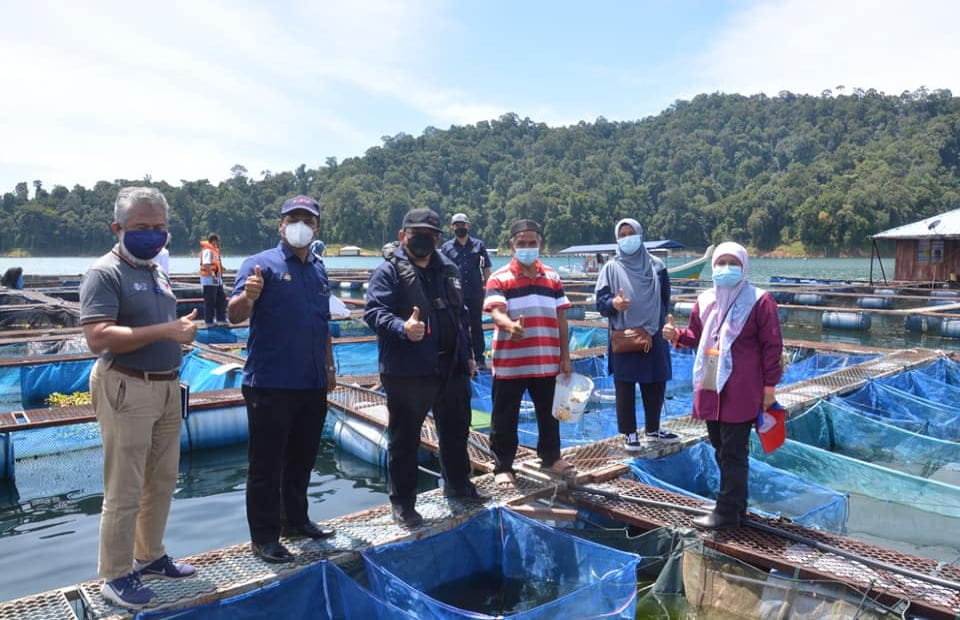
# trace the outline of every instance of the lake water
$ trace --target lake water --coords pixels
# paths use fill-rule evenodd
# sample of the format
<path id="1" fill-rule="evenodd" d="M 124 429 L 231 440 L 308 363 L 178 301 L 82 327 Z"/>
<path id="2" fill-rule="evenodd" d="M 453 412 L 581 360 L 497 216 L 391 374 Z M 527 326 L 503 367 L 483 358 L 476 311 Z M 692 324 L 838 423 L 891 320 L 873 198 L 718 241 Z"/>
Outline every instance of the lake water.
<path id="1" fill-rule="evenodd" d="M 0 600 L 15 598 L 96 578 L 98 528 L 102 494 L 100 450 L 93 449 L 57 456 L 18 461 L 16 483 L 0 481 L 0 555 L 9 569 L 0 582 Z M 246 462 L 245 446 L 185 454 L 166 536 L 168 552 L 179 557 L 248 541 L 244 502 Z M 324 439 L 309 491 L 311 517 L 321 520 L 387 503 L 385 473 L 341 451 L 328 439 Z M 755 283 L 765 283 L 772 274 L 827 278 L 867 278 L 870 266 L 869 259 L 753 259 L 748 273 Z M 939 346 L 943 343 L 903 334 L 902 324 L 862 336 L 824 333 L 817 326 L 787 327 L 786 336 L 896 346 Z M 69 275 L 82 273 L 93 257 L 73 258 L 0 258 L 0 272 L 13 265 L 21 265 L 27 274 Z M 381 261 L 374 257 L 329 257 L 324 260 L 330 269 L 371 268 Z M 171 262 L 173 273 L 194 273 L 196 257 L 174 257 Z M 547 258 L 554 267 L 578 264 L 579 259 Z M 244 258 L 228 256 L 224 261 L 227 269 L 236 269 Z M 422 490 L 437 486 L 433 478 L 423 473 L 420 482 Z M 494 258 L 494 267 L 504 264 L 506 257 Z M 671 259 L 671 264 L 685 263 L 685 259 Z M 884 267 L 892 274 L 892 261 Z"/>
<path id="2" fill-rule="evenodd" d="M 856 258 L 848 259 L 752 258 L 750 262 L 748 275 L 752 281 L 758 284 L 768 282 L 770 275 L 800 275 L 805 277 L 867 279 L 870 271 L 870 260 Z M 25 274 L 48 275 L 80 275 L 98 257 L 0 257 L 0 273 L 13 266 L 22 266 Z M 378 257 L 346 257 L 326 256 L 324 261 L 328 269 L 369 269 L 379 264 L 382 259 Z M 198 258 L 194 256 L 173 256 L 170 261 L 172 274 L 193 274 L 198 272 Z M 555 267 L 581 265 L 584 259 L 575 257 L 546 257 L 544 262 Z M 224 256 L 223 260 L 226 270 L 236 270 L 242 263 L 245 256 Z M 508 257 L 496 256 L 492 258 L 494 269 L 508 262 Z M 679 265 L 691 259 L 673 256 L 668 260 L 669 266 Z M 891 259 L 882 263 L 887 275 L 892 276 L 894 263 Z M 879 268 L 874 261 L 875 275 L 879 277 Z"/>

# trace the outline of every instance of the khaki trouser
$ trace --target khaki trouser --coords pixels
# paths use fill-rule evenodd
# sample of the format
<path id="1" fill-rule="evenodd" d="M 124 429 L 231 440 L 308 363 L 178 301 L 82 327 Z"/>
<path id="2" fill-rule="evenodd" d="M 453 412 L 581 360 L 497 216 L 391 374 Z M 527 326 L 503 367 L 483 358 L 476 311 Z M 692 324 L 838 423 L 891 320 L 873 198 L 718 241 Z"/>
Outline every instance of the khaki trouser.
<path id="1" fill-rule="evenodd" d="M 90 382 L 91 397 L 102 436 L 104 459 L 104 497 L 101 517 L 98 571 L 101 578 L 109 580 L 128 574 L 133 569 L 133 560 L 151 561 L 164 556 L 163 536 L 178 473 L 180 438 L 180 394 L 178 381 L 150 381 L 129 376 L 108 368 L 108 364 L 101 360 L 96 363 L 91 373 Z"/>

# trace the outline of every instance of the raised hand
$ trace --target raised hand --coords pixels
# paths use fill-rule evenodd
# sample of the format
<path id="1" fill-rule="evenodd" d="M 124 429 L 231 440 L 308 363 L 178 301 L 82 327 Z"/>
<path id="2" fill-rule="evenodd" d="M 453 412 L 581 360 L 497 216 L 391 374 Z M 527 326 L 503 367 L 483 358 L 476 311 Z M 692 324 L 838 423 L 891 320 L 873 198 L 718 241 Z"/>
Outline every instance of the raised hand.
<path id="1" fill-rule="evenodd" d="M 672 313 L 667 315 L 666 323 L 662 329 L 662 337 L 675 346 L 679 338 L 679 332 L 674 323 L 674 319 Z"/>
<path id="2" fill-rule="evenodd" d="M 197 330 L 197 326 L 194 321 L 198 315 L 198 311 L 195 307 L 189 314 L 170 322 L 169 324 L 171 328 L 170 339 L 180 344 L 188 344 L 194 341 Z"/>
<path id="3" fill-rule="evenodd" d="M 403 326 L 404 331 L 409 341 L 418 342 L 423 339 L 425 332 L 425 324 L 420 319 L 420 307 L 414 306 L 411 315 L 405 322 Z"/>
<path id="4" fill-rule="evenodd" d="M 254 271 L 254 275 L 248 276 L 245 282 L 245 294 L 251 303 L 256 301 L 262 293 L 263 287 L 263 279 L 261 273 L 261 269 L 260 265 L 256 265 Z"/>
<path id="5" fill-rule="evenodd" d="M 619 312 L 623 312 L 630 307 L 631 301 L 624 297 L 624 292 L 622 288 L 620 288 L 617 294 L 614 298 L 612 302 L 613 307 Z"/>

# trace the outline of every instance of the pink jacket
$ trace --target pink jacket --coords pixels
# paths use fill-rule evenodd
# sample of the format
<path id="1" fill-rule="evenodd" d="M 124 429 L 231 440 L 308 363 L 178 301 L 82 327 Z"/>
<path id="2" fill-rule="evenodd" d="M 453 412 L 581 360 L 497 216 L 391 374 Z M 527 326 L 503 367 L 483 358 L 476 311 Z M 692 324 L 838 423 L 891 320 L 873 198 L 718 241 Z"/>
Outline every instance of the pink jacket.
<path id="1" fill-rule="evenodd" d="M 782 374 L 781 358 L 783 346 L 777 304 L 769 293 L 764 293 L 754 306 L 741 332 L 734 342 L 731 350 L 733 371 L 717 398 L 716 392 L 705 390 L 695 390 L 693 416 L 698 419 L 735 423 L 755 420 L 762 404 L 764 386 L 774 386 L 780 381 Z M 698 346 L 702 331 L 699 305 L 694 305 L 687 328 L 678 328 L 679 335 L 678 346 L 694 348 Z"/>

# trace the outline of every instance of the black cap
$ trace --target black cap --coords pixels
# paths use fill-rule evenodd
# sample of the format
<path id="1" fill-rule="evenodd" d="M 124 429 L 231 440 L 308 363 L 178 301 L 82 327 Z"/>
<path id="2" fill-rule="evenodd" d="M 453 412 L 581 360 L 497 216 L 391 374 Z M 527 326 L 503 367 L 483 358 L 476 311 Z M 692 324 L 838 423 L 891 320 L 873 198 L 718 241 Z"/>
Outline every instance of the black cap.
<path id="1" fill-rule="evenodd" d="M 402 224 L 402 229 L 413 228 L 428 228 L 438 232 L 442 232 L 440 225 L 440 219 L 436 212 L 428 208 L 418 208 L 410 211 L 405 214 Z"/>
<path id="2" fill-rule="evenodd" d="M 511 238 L 521 232 L 534 232 L 538 234 L 541 234 L 540 226 L 535 221 L 527 219 L 522 219 L 514 222 L 511 226 L 510 230 Z"/>

